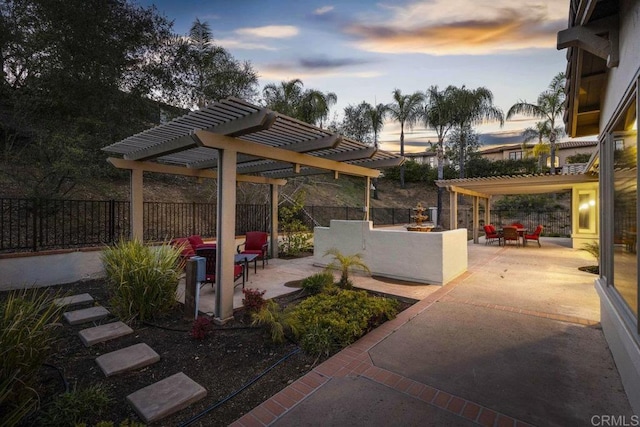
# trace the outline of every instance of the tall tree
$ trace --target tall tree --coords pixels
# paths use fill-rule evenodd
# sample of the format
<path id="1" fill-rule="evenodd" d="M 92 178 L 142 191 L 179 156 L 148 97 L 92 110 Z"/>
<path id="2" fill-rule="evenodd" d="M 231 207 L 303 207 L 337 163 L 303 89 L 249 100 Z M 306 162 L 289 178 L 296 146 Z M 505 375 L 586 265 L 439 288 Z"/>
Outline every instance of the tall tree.
<path id="1" fill-rule="evenodd" d="M 374 147 L 377 148 L 379 147 L 378 139 L 378 135 L 384 127 L 384 120 L 389 111 L 387 104 L 378 103 L 375 107 L 367 103 L 366 104 L 366 115 L 368 116 L 374 134 L 373 141 Z"/>
<path id="2" fill-rule="evenodd" d="M 278 84 L 273 83 L 265 85 L 263 89 L 263 97 L 266 107 L 283 114 L 293 117 L 295 117 L 297 113 L 298 107 L 301 101 L 303 92 L 303 82 L 299 79 L 293 79 L 289 81 L 282 81 Z"/>
<path id="3" fill-rule="evenodd" d="M 466 146 L 466 128 L 472 128 L 473 125 L 488 121 L 498 121 L 502 127 L 504 123 L 504 114 L 499 108 L 493 105 L 493 95 L 491 91 L 485 87 L 481 87 L 474 89 L 467 89 L 464 85 L 460 88 L 454 88 L 452 93 L 454 107 L 453 112 L 453 122 L 460 132 L 460 139 L 459 143 L 460 155 L 459 171 L 461 179 L 465 177 L 464 163 Z"/>
<path id="4" fill-rule="evenodd" d="M 337 130 L 343 135 L 366 144 L 373 144 L 374 140 L 373 136 L 374 130 L 368 113 L 371 107 L 372 106 L 364 101 L 356 105 L 348 105 L 344 110 L 344 117 Z"/>
<path id="5" fill-rule="evenodd" d="M 403 95 L 400 89 L 396 89 L 392 92 L 393 96 L 393 102 L 388 105 L 389 114 L 392 119 L 400 123 L 401 128 L 400 139 L 400 155 L 404 156 L 404 128 L 406 124 L 410 129 L 417 123 L 421 115 L 421 104 L 424 99 L 424 95 L 419 92 Z M 404 175 L 405 168 L 403 164 L 400 169 L 400 183 L 402 188 L 405 188 Z"/>
<path id="6" fill-rule="evenodd" d="M 300 102 L 298 115 L 300 119 L 308 123 L 314 124 L 322 128 L 326 119 L 328 118 L 331 106 L 335 105 L 337 101 L 337 96 L 335 93 L 331 92 L 324 93 L 319 90 L 313 89 L 307 89 L 302 95 Z"/>
<path id="7" fill-rule="evenodd" d="M 549 153 L 549 145 L 544 143 L 544 138 L 549 136 L 551 130 L 550 129 L 549 122 L 545 120 L 546 121 L 540 121 L 535 123 L 534 127 L 530 127 L 525 129 L 522 134 L 523 138 L 523 148 L 526 149 L 526 143 L 537 139 L 537 143 L 531 150 L 531 154 L 537 159 L 539 171 L 543 169 L 544 156 Z"/>
<path id="8" fill-rule="evenodd" d="M 522 114 L 543 119 L 549 123 L 550 132 L 549 134 L 551 165 L 550 173 L 555 175 L 555 161 L 556 141 L 558 134 L 555 124 L 557 119 L 562 116 L 564 110 L 565 96 L 564 88 L 566 83 L 566 78 L 565 74 L 561 72 L 554 77 L 546 90 L 539 95 L 536 104 L 520 101 L 512 106 L 507 113 L 507 120 L 517 114 Z"/>
<path id="9" fill-rule="evenodd" d="M 422 117 L 426 127 L 433 129 L 436 133 L 438 139 L 436 149 L 438 162 L 437 167 L 437 179 L 440 180 L 444 178 L 444 156 L 445 152 L 444 147 L 445 140 L 447 133 L 451 130 L 454 125 L 454 96 L 455 86 L 450 86 L 441 92 L 437 86 L 431 86 L 426 92 L 426 101 L 422 113 Z M 441 227 L 443 189 L 438 186 L 437 205 L 437 226 Z"/>
<path id="10" fill-rule="evenodd" d="M 479 136 L 470 125 L 463 128 L 454 128 L 449 135 L 448 140 L 447 158 L 450 159 L 453 164 L 465 164 L 465 168 L 468 163 L 479 156 L 479 151 L 480 143 Z M 465 145 L 465 150 L 461 149 L 462 143 L 463 140 Z"/>

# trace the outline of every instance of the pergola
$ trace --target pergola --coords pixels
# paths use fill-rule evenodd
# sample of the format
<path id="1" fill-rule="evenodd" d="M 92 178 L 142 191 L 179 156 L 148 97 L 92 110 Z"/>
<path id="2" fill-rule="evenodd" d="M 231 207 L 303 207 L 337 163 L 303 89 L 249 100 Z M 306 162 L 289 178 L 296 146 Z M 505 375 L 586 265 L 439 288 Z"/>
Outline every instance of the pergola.
<path id="1" fill-rule="evenodd" d="M 558 175 L 540 174 L 516 176 L 504 176 L 443 180 L 436 181 L 437 186 L 448 190 L 450 197 L 450 229 L 456 229 L 458 224 L 457 213 L 458 194 L 472 196 L 473 200 L 473 235 L 474 243 L 479 243 L 479 207 L 481 198 L 485 202 L 484 221 L 488 225 L 490 221 L 490 201 L 492 196 L 499 195 L 528 194 L 539 194 L 574 190 L 574 187 L 590 183 L 594 185 L 598 183 L 598 173 L 587 173 Z"/>
<path id="2" fill-rule="evenodd" d="M 235 248 L 236 185 L 239 181 L 270 185 L 271 203 L 271 254 L 277 256 L 277 224 L 278 186 L 286 184 L 285 178 L 294 176 L 327 173 L 365 177 L 365 219 L 368 219 L 370 179 L 380 176 L 379 168 L 401 165 L 405 158 L 381 150 L 239 99 L 229 98 L 127 138 L 104 148 L 106 152 L 122 156 L 122 158 L 111 157 L 107 160 L 117 168 L 131 170 L 131 210 L 132 238 L 143 239 L 143 172 L 151 172 L 217 179 L 217 253 L 215 314 L 217 322 L 223 322 L 232 317 L 234 284 L 233 277 L 233 260 Z"/>

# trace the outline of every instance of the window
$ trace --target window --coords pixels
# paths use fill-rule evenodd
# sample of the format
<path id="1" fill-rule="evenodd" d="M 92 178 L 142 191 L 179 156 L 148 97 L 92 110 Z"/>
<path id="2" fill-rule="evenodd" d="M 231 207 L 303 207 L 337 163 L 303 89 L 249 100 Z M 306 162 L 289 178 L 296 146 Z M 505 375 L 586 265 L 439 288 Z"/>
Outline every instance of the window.
<path id="1" fill-rule="evenodd" d="M 595 212 L 596 206 L 596 190 L 578 190 L 578 231 L 584 233 L 596 233 L 596 216 Z"/>
<path id="2" fill-rule="evenodd" d="M 508 153 L 509 155 L 509 159 L 512 160 L 521 160 L 523 157 L 523 151 L 514 151 Z"/>
<path id="3" fill-rule="evenodd" d="M 614 143 L 614 150 L 617 151 L 623 151 L 624 149 L 624 139 L 616 139 Z"/>

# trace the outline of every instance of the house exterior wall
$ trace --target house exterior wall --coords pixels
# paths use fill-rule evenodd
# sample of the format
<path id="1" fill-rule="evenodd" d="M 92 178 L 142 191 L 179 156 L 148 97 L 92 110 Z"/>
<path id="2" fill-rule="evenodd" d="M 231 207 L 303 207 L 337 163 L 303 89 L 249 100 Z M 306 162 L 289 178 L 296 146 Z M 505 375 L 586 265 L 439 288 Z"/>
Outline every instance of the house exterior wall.
<path id="1" fill-rule="evenodd" d="M 325 266 L 331 262 L 330 257 L 323 256 L 328 249 L 336 248 L 344 255 L 361 254 L 362 259 L 374 275 L 427 284 L 444 285 L 467 270 L 467 229 L 462 229 L 440 232 L 414 232 L 398 229 L 374 229 L 371 221 L 352 221 L 332 220 L 329 227 L 315 227 L 314 232 L 314 265 Z"/>
<path id="2" fill-rule="evenodd" d="M 613 266 L 616 248 L 615 227 L 613 216 L 615 174 L 613 149 L 611 147 L 615 140 L 614 125 L 622 118 L 623 110 L 631 96 L 637 104 L 639 74 L 640 68 L 640 1 L 620 0 L 619 5 L 619 17 L 620 21 L 619 42 L 620 66 L 608 69 L 607 83 L 601 108 L 600 135 L 601 150 L 600 154 L 601 170 L 600 179 L 601 219 L 599 232 L 601 252 L 601 277 L 595 282 L 601 303 L 601 324 L 631 405 L 635 413 L 640 413 L 640 337 L 638 325 L 638 317 L 616 289 L 616 271 Z M 635 267 L 637 272 L 638 256 L 636 252 L 635 259 Z M 637 145 L 637 130 L 633 136 Z M 635 195 L 637 195 L 637 171 Z M 636 228 L 639 220 L 636 216 L 635 224 Z M 638 284 L 636 279 L 635 287 L 636 293 Z"/>

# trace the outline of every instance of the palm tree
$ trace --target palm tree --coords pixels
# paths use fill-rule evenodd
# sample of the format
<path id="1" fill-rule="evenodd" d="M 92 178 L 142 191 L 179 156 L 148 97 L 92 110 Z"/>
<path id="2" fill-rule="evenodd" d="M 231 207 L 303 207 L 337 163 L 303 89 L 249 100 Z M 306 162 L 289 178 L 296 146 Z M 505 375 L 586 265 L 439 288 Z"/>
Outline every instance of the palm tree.
<path id="1" fill-rule="evenodd" d="M 522 114 L 540 118 L 548 122 L 550 130 L 549 136 L 550 148 L 551 166 L 550 173 L 555 175 L 555 145 L 558 134 L 555 124 L 555 120 L 562 115 L 564 109 L 565 95 L 564 89 L 566 81 L 565 73 L 560 72 L 552 80 L 547 90 L 546 90 L 539 95 L 536 104 L 532 104 L 525 101 L 521 101 L 513 105 L 507 113 L 507 120 L 517 114 Z"/>
<path id="2" fill-rule="evenodd" d="M 382 130 L 384 126 L 384 120 L 389 111 L 388 105 L 380 103 L 374 107 L 367 103 L 366 106 L 366 114 L 370 121 L 374 135 L 374 146 L 377 150 L 378 146 L 378 135 Z"/>
<path id="3" fill-rule="evenodd" d="M 338 283 L 339 286 L 344 289 L 350 289 L 354 286 L 349 278 L 349 272 L 357 268 L 361 269 L 370 274 L 370 270 L 368 267 L 362 260 L 362 255 L 358 253 L 351 255 L 343 255 L 337 248 L 331 248 L 325 252 L 324 256 L 331 255 L 334 257 L 333 261 L 326 266 L 327 271 L 336 270 L 341 271 L 341 277 Z"/>
<path id="4" fill-rule="evenodd" d="M 460 88 L 452 88 L 453 108 L 453 122 L 456 127 L 462 130 L 468 128 L 472 128 L 472 125 L 488 121 L 498 121 L 502 127 L 504 123 L 504 116 L 503 111 L 493 105 L 493 95 L 491 91 L 485 87 L 481 87 L 472 90 L 466 88 L 464 85 Z M 464 164 L 466 145 L 465 137 L 466 133 L 461 131 L 459 171 L 461 179 L 465 177 Z"/>
<path id="5" fill-rule="evenodd" d="M 321 128 L 323 127 L 323 121 L 328 117 L 331 106 L 335 105 L 337 101 L 337 96 L 335 93 L 331 92 L 324 93 L 315 89 L 309 89 L 303 93 L 300 108 L 300 112 L 297 118 L 306 122 L 317 125 Z"/>
<path id="6" fill-rule="evenodd" d="M 545 155 L 549 153 L 549 146 L 543 142 L 543 138 L 548 136 L 550 132 L 549 122 L 547 121 L 536 122 L 535 127 L 530 127 L 525 129 L 522 134 L 523 138 L 523 148 L 526 148 L 526 143 L 533 140 L 537 139 L 538 143 L 533 148 L 531 152 L 538 160 L 538 167 L 541 171 L 543 167 L 544 154 Z"/>
<path id="7" fill-rule="evenodd" d="M 426 100 L 422 113 L 422 117 L 427 128 L 433 129 L 436 133 L 438 139 L 436 147 L 438 166 L 437 176 L 440 181 L 444 176 L 444 142 L 447 134 L 454 124 L 453 119 L 453 101 L 454 87 L 450 86 L 443 91 L 439 91 L 437 86 L 432 86 L 425 92 Z M 438 186 L 437 221 L 437 226 L 441 227 L 441 218 L 443 189 Z"/>
<path id="8" fill-rule="evenodd" d="M 420 107 L 424 97 L 423 93 L 417 92 L 403 96 L 400 89 L 396 89 L 392 92 L 393 96 L 394 102 L 388 105 L 389 114 L 393 120 L 397 121 L 401 124 L 400 143 L 400 155 L 404 156 L 404 128 L 405 124 L 411 128 L 419 120 L 421 113 Z M 405 188 L 404 177 L 404 165 L 402 165 L 400 171 L 400 183 L 402 188 Z"/>
<path id="9" fill-rule="evenodd" d="M 293 117 L 295 117 L 302 98 L 302 90 L 303 84 L 300 79 L 293 79 L 289 81 L 283 81 L 278 85 L 273 83 L 265 85 L 263 89 L 263 96 L 266 107 L 283 114 Z"/>

